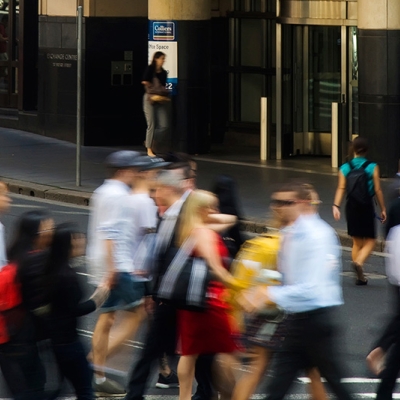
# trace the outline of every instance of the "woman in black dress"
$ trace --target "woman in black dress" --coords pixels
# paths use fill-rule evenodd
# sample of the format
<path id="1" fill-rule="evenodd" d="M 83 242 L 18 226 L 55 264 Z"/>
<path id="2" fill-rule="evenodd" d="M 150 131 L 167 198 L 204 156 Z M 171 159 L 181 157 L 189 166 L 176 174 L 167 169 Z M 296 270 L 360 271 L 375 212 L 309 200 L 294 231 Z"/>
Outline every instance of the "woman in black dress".
<path id="1" fill-rule="evenodd" d="M 376 240 L 376 235 L 374 197 L 375 196 L 381 210 L 379 218 L 382 224 L 386 221 L 386 210 L 384 202 L 383 195 L 380 185 L 380 176 L 378 164 L 366 160 L 366 155 L 368 151 L 368 143 L 366 139 L 361 137 L 357 137 L 352 141 L 353 153 L 354 158 L 341 166 L 338 175 L 338 185 L 332 207 L 334 219 L 339 220 L 341 216 L 340 209 L 341 202 L 344 196 L 347 191 L 346 214 L 348 233 L 353 239 L 352 255 L 353 267 L 357 276 L 356 281 L 356 285 L 366 285 L 368 281 L 364 276 L 363 267 L 364 263 L 371 253 L 374 248 Z M 364 202 L 359 201 L 360 196 L 354 194 L 362 185 L 359 179 L 357 185 L 348 184 L 349 175 L 353 170 L 358 171 L 363 169 L 367 178 L 367 192 L 368 201 Z"/>

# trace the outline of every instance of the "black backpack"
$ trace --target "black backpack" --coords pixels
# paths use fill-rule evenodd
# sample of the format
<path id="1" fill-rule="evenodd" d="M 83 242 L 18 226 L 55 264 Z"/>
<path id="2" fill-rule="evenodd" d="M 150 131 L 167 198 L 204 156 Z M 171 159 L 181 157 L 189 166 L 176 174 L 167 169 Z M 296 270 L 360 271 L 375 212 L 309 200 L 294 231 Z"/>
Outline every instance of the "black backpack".
<path id="1" fill-rule="evenodd" d="M 356 203 L 360 205 L 367 205 L 371 203 L 371 196 L 369 193 L 368 184 L 369 178 L 365 170 L 366 167 L 372 162 L 366 161 L 362 164 L 360 168 L 355 169 L 351 161 L 349 162 L 350 170 L 346 178 L 346 185 L 347 199 Z"/>

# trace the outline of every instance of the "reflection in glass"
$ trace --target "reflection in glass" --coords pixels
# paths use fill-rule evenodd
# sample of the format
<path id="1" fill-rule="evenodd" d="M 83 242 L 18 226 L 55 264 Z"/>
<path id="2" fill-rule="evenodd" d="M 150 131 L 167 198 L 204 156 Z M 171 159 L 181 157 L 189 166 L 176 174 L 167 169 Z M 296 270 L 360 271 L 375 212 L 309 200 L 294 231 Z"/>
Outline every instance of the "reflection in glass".
<path id="1" fill-rule="evenodd" d="M 341 54 L 340 27 L 310 26 L 309 43 L 309 132 L 331 132 L 331 106 L 332 102 L 340 102 L 341 84 Z"/>
<path id="2" fill-rule="evenodd" d="M 261 67 L 263 63 L 263 57 L 264 51 L 263 47 L 264 43 L 262 34 L 263 24 L 263 20 L 257 19 L 241 19 L 241 65 L 250 66 L 254 66 Z"/>
<path id="3" fill-rule="evenodd" d="M 0 15 L 1 18 L 0 23 L 0 61 L 2 65 L 0 65 L 0 92 L 8 92 L 8 79 L 9 71 L 6 63 L 9 59 L 8 54 L 8 44 L 9 36 L 8 31 L 9 23 L 8 25 L 9 20 L 7 12 Z"/>
<path id="4" fill-rule="evenodd" d="M 241 121 L 254 122 L 260 122 L 260 99 L 262 95 L 262 89 L 264 85 L 264 77 L 259 74 L 244 74 L 244 72 L 241 76 Z"/>
<path id="5" fill-rule="evenodd" d="M 357 27 L 351 27 L 349 31 L 350 31 L 351 48 L 351 58 L 350 63 L 352 72 L 350 85 L 351 97 L 351 124 L 350 131 L 352 135 L 357 135 L 359 132 L 359 126 L 358 87 L 358 48 L 357 44 L 358 32 Z"/>

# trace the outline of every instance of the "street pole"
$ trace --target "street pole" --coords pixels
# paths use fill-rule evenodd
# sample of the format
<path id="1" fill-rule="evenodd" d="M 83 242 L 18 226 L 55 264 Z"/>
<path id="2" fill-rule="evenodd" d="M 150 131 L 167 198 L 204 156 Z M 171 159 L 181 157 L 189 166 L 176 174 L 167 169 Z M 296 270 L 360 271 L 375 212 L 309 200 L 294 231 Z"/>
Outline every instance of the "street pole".
<path id="1" fill-rule="evenodd" d="M 82 128 L 82 36 L 83 14 L 83 7 L 79 5 L 77 12 L 77 125 L 76 148 L 76 186 L 81 186 L 81 150 Z"/>

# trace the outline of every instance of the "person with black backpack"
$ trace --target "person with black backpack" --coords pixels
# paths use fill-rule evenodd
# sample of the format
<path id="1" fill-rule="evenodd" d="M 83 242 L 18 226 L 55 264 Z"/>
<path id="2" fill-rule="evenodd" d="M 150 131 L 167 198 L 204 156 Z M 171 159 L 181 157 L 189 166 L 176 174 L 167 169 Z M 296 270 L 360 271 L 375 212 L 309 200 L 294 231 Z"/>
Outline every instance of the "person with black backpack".
<path id="1" fill-rule="evenodd" d="M 368 150 L 368 143 L 366 138 L 358 137 L 353 140 L 352 145 L 354 154 L 354 158 L 341 166 L 338 175 L 338 186 L 336 191 L 332 207 L 334 219 L 338 221 L 341 216 L 340 205 L 344 195 L 346 192 L 346 206 L 345 210 L 346 214 L 348 233 L 353 239 L 352 256 L 352 266 L 356 273 L 356 285 L 366 285 L 368 281 L 364 275 L 363 266 L 366 260 L 374 248 L 376 240 L 376 235 L 375 216 L 383 223 L 386 221 L 386 210 L 383 195 L 380 184 L 380 177 L 378 165 L 366 159 L 366 155 Z M 374 204 L 374 196 L 381 210 L 380 216 L 376 216 Z"/>

